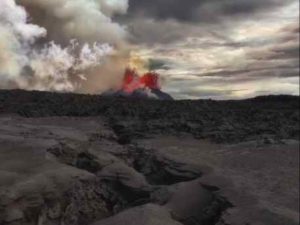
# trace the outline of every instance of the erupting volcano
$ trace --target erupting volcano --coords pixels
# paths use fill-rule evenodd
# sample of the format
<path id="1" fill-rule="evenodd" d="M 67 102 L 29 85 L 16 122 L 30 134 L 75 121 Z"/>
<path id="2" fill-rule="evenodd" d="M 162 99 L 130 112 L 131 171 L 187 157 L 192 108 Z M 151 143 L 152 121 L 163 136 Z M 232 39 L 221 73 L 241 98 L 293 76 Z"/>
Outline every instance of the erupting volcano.
<path id="1" fill-rule="evenodd" d="M 131 93 L 138 89 L 142 89 L 146 88 L 153 89 L 160 89 L 159 80 L 159 76 L 157 73 L 149 72 L 143 75 L 144 76 L 139 76 L 136 71 L 131 69 L 127 68 L 124 74 L 124 78 L 123 83 L 122 90 L 128 93 Z"/>
<path id="2" fill-rule="evenodd" d="M 168 94 L 161 91 L 161 88 L 159 80 L 159 74 L 158 74 L 154 72 L 148 72 L 141 76 L 133 69 L 127 68 L 124 73 L 123 82 L 120 89 L 118 90 L 111 91 L 104 93 L 104 95 L 117 96 L 127 97 L 140 98 L 146 98 L 164 100 L 173 100 L 173 98 Z"/>

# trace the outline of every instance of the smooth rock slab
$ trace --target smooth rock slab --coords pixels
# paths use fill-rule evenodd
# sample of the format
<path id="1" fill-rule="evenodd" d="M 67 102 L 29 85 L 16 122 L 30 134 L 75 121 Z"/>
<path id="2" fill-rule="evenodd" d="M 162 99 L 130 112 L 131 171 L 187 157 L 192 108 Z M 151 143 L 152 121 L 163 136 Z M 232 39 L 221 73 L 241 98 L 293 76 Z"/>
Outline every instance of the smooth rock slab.
<path id="1" fill-rule="evenodd" d="M 97 222 L 91 225 L 183 225 L 173 219 L 172 218 L 169 210 L 164 207 L 151 204 L 148 204 L 143 206 L 132 208 L 121 213 L 113 217 Z"/>

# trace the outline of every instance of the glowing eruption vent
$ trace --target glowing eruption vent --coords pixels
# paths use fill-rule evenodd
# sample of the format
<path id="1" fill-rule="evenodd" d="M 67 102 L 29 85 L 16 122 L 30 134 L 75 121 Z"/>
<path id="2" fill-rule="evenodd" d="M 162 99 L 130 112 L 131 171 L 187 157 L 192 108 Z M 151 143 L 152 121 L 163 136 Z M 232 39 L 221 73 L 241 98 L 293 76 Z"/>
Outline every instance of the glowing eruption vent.
<path id="1" fill-rule="evenodd" d="M 135 69 L 131 69 L 128 67 L 124 73 L 123 82 L 121 86 L 117 89 L 112 89 L 102 94 L 105 96 L 110 96 L 130 98 L 146 99 L 167 100 L 173 100 L 172 96 L 162 91 L 161 90 L 159 74 L 152 72 L 147 72 L 141 76 L 137 73 Z"/>
<path id="2" fill-rule="evenodd" d="M 144 89 L 146 88 L 155 90 L 155 89 L 159 90 L 160 89 L 159 80 L 159 75 L 153 72 L 149 72 L 144 74 L 143 76 L 139 76 L 135 70 L 127 68 L 124 75 L 123 85 L 122 89 L 124 92 L 131 93 L 139 89 Z"/>

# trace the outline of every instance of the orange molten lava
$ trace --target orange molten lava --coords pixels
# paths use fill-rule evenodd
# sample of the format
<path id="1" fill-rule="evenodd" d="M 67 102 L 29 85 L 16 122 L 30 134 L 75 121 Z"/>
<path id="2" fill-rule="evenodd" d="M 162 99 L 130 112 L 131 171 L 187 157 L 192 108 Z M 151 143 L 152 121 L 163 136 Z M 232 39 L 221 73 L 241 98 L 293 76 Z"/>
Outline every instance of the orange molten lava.
<path id="1" fill-rule="evenodd" d="M 122 86 L 123 91 L 130 93 L 131 93 L 138 89 L 148 88 L 153 89 L 160 89 L 159 82 L 159 75 L 153 72 L 149 72 L 143 75 L 144 76 L 139 76 L 136 71 L 128 68 L 125 72 L 124 74 L 123 87 Z"/>

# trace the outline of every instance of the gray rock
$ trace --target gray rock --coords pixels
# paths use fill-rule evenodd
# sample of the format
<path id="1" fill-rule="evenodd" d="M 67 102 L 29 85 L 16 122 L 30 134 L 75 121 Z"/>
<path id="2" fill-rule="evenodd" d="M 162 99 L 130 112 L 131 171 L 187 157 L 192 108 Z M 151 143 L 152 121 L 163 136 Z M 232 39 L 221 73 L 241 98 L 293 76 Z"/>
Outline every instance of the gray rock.
<path id="1" fill-rule="evenodd" d="M 149 204 L 142 206 L 133 208 L 125 211 L 111 218 L 106 219 L 95 223 L 91 225 L 119 225 L 123 224 L 130 225 L 183 225 L 177 221 L 173 220 L 171 215 L 169 210 L 168 210 L 164 207 L 151 204 Z"/>
<path id="2" fill-rule="evenodd" d="M 114 163 L 108 166 L 107 166 L 97 173 L 97 176 L 101 178 L 102 179 L 119 182 L 125 186 L 135 189 L 145 189 L 149 188 L 149 185 L 143 175 L 139 173 L 132 168 L 128 167 L 126 164 L 122 163 Z"/>

